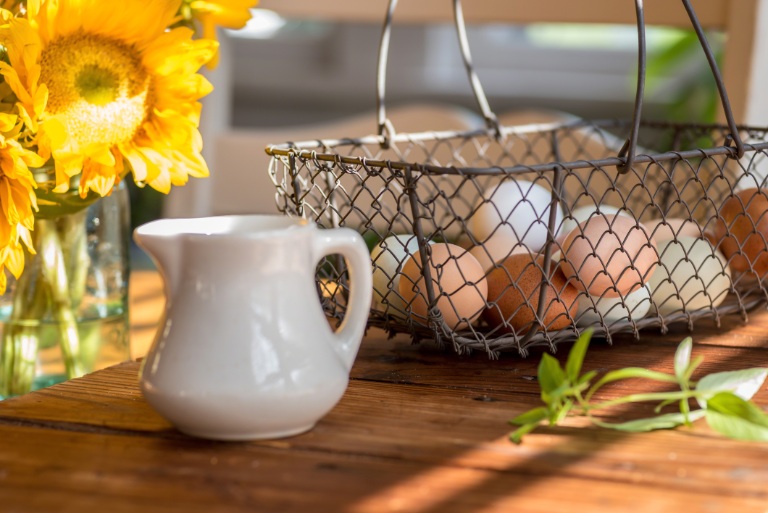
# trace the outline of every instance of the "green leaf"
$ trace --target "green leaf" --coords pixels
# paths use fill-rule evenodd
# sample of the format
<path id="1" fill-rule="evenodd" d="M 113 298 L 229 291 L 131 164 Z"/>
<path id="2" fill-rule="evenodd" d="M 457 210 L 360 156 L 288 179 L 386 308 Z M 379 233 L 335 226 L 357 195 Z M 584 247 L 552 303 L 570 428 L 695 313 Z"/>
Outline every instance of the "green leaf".
<path id="1" fill-rule="evenodd" d="M 768 428 L 768 415 L 759 407 L 752 402 L 744 399 L 731 392 L 720 392 L 711 397 L 708 402 L 708 410 L 712 410 L 725 414 L 740 417 Z"/>
<path id="2" fill-rule="evenodd" d="M 696 369 L 700 366 L 704 359 L 703 356 L 699 355 L 692 360 L 689 364 L 687 368 L 684 373 L 683 382 L 690 386 L 690 381 L 692 376 Z"/>
<path id="3" fill-rule="evenodd" d="M 515 430 L 509 435 L 511 441 L 516 444 L 521 444 L 523 436 L 529 433 L 539 426 L 539 423 L 532 423 L 530 424 L 526 424 Z"/>
<path id="4" fill-rule="evenodd" d="M 707 399 L 716 393 L 721 392 L 728 391 L 733 393 L 744 400 L 749 400 L 759 391 L 768 376 L 768 368 L 752 368 L 736 371 L 730 371 L 710 374 L 700 379 L 695 387 L 696 391 L 704 393 L 704 397 L 697 399 L 702 408 L 707 408 Z"/>
<path id="5" fill-rule="evenodd" d="M 597 371 L 589 371 L 580 376 L 575 384 L 574 382 L 572 389 L 574 393 L 580 393 L 588 388 L 592 379 L 597 375 Z"/>
<path id="6" fill-rule="evenodd" d="M 675 375 L 680 383 L 685 382 L 685 373 L 689 366 L 692 349 L 692 339 L 688 337 L 679 344 L 679 345 L 675 353 L 674 360 L 674 369 Z"/>
<path id="7" fill-rule="evenodd" d="M 639 367 L 629 367 L 606 373 L 590 390 L 586 397 L 587 401 L 601 386 L 614 381 L 633 378 L 640 378 L 672 383 L 677 383 L 676 377 L 671 375 Z"/>
<path id="8" fill-rule="evenodd" d="M 578 380 L 581 370 L 584 358 L 586 354 L 593 331 L 592 329 L 588 329 L 581 333 L 577 340 L 571 349 L 568 356 L 566 364 L 566 376 L 573 384 Z"/>
<path id="9" fill-rule="evenodd" d="M 585 373 L 580 377 L 578 379 L 575 384 L 576 385 L 580 386 L 584 385 L 588 385 L 591 380 L 597 375 L 597 371 L 592 370 Z"/>
<path id="10" fill-rule="evenodd" d="M 730 392 L 720 392 L 709 399 L 706 414 L 707 422 L 712 429 L 724 435 L 737 440 L 754 441 L 768 441 L 768 415 L 753 403 L 745 400 Z"/>
<path id="11" fill-rule="evenodd" d="M 517 425 L 522 425 L 532 423 L 538 423 L 548 418 L 549 416 L 549 412 L 547 408 L 543 407 L 538 407 L 532 409 L 517 416 L 508 422 L 512 424 Z"/>
<path id="12" fill-rule="evenodd" d="M 573 405 L 573 400 L 569 399 L 562 404 L 559 409 L 554 412 L 550 417 L 550 425 L 557 425 L 567 416 L 571 409 Z"/>
<path id="13" fill-rule="evenodd" d="M 550 394 L 565 383 L 566 379 L 566 375 L 560 365 L 559 361 L 549 354 L 544 352 L 538 368 L 538 381 L 542 391 L 542 396 Z"/>
<path id="14" fill-rule="evenodd" d="M 749 441 L 768 441 L 768 428 L 758 426 L 740 418 L 727 415 L 712 410 L 706 409 L 706 415 L 707 423 L 713 430 L 725 436 L 736 440 Z"/>
<path id="15" fill-rule="evenodd" d="M 686 416 L 681 413 L 669 413 L 654 417 L 634 420 L 622 423 L 606 423 L 593 418 L 592 420 L 597 426 L 616 430 L 634 432 L 644 432 L 661 429 L 671 429 L 677 427 L 686 423 Z M 702 418 L 705 414 L 705 410 L 696 410 L 688 414 L 687 418 L 692 421 Z"/>

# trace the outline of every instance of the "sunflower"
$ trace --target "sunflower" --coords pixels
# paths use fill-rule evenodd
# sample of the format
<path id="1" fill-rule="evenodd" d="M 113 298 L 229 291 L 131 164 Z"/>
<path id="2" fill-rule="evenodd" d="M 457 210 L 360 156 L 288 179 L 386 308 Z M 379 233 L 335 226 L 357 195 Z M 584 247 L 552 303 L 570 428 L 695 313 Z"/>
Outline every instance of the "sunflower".
<path id="1" fill-rule="evenodd" d="M 3 213 L 0 217 L 0 294 L 5 292 L 7 280 L 5 271 L 6 267 L 17 279 L 24 269 L 24 244 L 30 252 L 34 253 L 30 231 L 34 228 L 34 212 L 37 208 L 34 190 L 36 186 L 35 181 L 29 166 L 38 167 L 44 164 L 44 160 L 33 152 L 25 149 L 14 139 L 7 139 L 0 134 L 0 209 Z M 15 115 L 0 114 L 0 131 L 7 132 L 17 125 Z"/>
<path id="2" fill-rule="evenodd" d="M 219 26 L 232 29 L 242 29 L 251 17 L 250 9 L 258 5 L 258 0 L 183 0 L 181 8 L 181 17 L 186 20 L 198 20 L 202 28 L 202 38 L 217 40 L 216 28 Z M 214 67 L 218 59 L 218 54 L 209 64 Z"/>
<path id="3" fill-rule="evenodd" d="M 182 7 L 182 16 L 198 20 L 202 26 L 202 38 L 216 39 L 216 27 L 220 26 L 232 29 L 242 29 L 251 17 L 250 10 L 258 4 L 258 0 L 184 0 Z"/>
<path id="4" fill-rule="evenodd" d="M 173 185 L 184 185 L 190 177 L 208 176 L 208 169 L 201 155 L 202 143 L 198 129 L 201 105 L 198 100 L 212 90 L 210 83 L 196 71 L 216 54 L 217 42 L 203 39 L 193 40 L 193 30 L 182 27 L 167 31 L 180 6 L 180 0 L 122 0 L 118 3 L 99 0 L 28 0 L 26 18 L 6 18 L 6 27 L 0 34 L 8 53 L 9 64 L 0 63 L 0 71 L 15 95 L 20 117 L 29 116 L 37 125 L 35 143 L 42 158 L 54 157 L 56 192 L 68 191 L 73 177 L 79 177 L 79 194 L 84 197 L 92 190 L 103 196 L 108 195 L 123 173 L 123 161 L 127 162 L 137 182 L 167 193 Z"/>

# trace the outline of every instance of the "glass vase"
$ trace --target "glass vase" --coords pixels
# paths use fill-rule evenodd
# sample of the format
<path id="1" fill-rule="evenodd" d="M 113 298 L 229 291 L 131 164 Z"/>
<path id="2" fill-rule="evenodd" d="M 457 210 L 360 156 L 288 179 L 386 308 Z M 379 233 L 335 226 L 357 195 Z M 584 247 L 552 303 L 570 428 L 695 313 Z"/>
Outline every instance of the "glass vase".
<path id="1" fill-rule="evenodd" d="M 49 218 L 37 218 L 32 236 L 36 254 L 27 253 L 24 271 L 18 280 L 9 277 L 6 293 L 0 297 L 0 396 L 9 397 L 55 384 L 130 359 L 128 328 L 128 300 L 130 213 L 129 193 L 122 182 L 109 196 L 99 199 L 89 206 L 71 213 Z"/>

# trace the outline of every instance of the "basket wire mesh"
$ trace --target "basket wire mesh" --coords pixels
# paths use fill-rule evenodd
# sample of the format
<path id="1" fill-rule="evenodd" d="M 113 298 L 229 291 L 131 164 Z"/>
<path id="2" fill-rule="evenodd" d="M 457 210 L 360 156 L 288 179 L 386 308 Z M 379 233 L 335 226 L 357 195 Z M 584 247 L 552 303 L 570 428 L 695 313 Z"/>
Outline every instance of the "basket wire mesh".
<path id="1" fill-rule="evenodd" d="M 610 341 L 611 334 L 628 332 L 639 338 L 641 330 L 657 327 L 664 333 L 672 323 L 694 324 L 708 319 L 719 326 L 722 316 L 736 314 L 746 320 L 748 311 L 768 302 L 768 190 L 762 187 L 768 169 L 766 128 L 736 126 L 717 66 L 689 1 L 683 0 L 718 85 L 727 125 L 641 122 L 645 65 L 645 30 L 642 1 L 636 0 L 639 52 L 637 93 L 632 121 L 574 121 L 520 126 L 502 126 L 490 109 L 473 69 L 459 0 L 454 0 L 454 13 L 462 54 L 475 96 L 488 125 L 485 129 L 461 132 L 396 133 L 386 117 L 384 90 L 388 41 L 396 0 L 391 0 L 382 32 L 377 83 L 379 134 L 365 137 L 272 145 L 267 149 L 279 209 L 287 215 L 306 217 L 322 227 L 354 227 L 373 243 L 372 264 L 375 282 L 369 325 L 421 339 L 450 341 L 456 351 L 483 350 L 492 357 L 509 350 L 525 355 L 530 347 L 572 341 L 587 327 Z M 330 257 L 318 266 L 318 291 L 328 316 L 341 320 L 346 309 L 349 276 L 343 259 Z"/>

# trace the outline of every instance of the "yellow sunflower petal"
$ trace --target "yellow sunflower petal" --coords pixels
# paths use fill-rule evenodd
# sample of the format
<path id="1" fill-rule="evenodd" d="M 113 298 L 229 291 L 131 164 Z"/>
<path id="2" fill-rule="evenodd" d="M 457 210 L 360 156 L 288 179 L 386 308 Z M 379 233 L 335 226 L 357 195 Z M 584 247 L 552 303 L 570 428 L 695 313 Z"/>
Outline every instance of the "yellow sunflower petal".
<path id="1" fill-rule="evenodd" d="M 145 66 L 160 75 L 180 74 L 185 75 L 194 73 L 213 56 L 218 47 L 218 41 L 207 39 L 192 40 L 194 33 L 191 29 L 180 27 L 165 33 L 158 37 L 146 47 L 143 60 Z"/>
<path id="2" fill-rule="evenodd" d="M 18 238 L 23 242 L 26 247 L 28 252 L 34 255 L 36 253 L 33 242 L 31 232 L 31 228 L 29 229 L 25 227 L 21 226 L 22 227 L 18 227 Z"/>
<path id="3" fill-rule="evenodd" d="M 28 17 L 37 26 L 44 41 L 48 42 L 57 37 L 65 36 L 80 32 L 107 35 L 126 42 L 131 45 L 135 44 L 140 46 L 154 39 L 166 29 L 173 20 L 182 0 L 124 0 L 116 1 L 94 0 L 43 0 L 40 5 L 28 6 Z"/>
<path id="4" fill-rule="evenodd" d="M 121 168 L 119 170 L 112 166 L 106 166 L 94 161 L 86 161 L 83 167 L 79 190 L 81 197 L 85 198 L 89 191 L 93 190 L 101 196 L 106 196 L 110 194 L 115 185 L 119 180 L 119 175 Z"/>
<path id="5" fill-rule="evenodd" d="M 134 179 L 139 184 L 143 184 L 147 179 L 148 174 L 147 163 L 139 151 L 130 143 L 129 143 L 119 145 L 119 148 L 131 167 Z"/>
<path id="6" fill-rule="evenodd" d="M 18 74 L 17 70 L 10 65 L 4 62 L 0 62 L 0 74 L 4 77 L 5 81 L 10 87 L 13 92 L 19 99 L 23 103 L 32 103 L 32 97 L 25 86 L 22 82 Z"/>
<path id="7" fill-rule="evenodd" d="M 118 3 L 99 0 L 28 0 L 28 22 L 9 19 L 0 29 L 0 38 L 8 42 L 12 65 L 0 68 L 5 79 L 0 91 L 4 98 L 15 96 L 15 110 L 7 112 L 20 117 L 13 129 L 25 126 L 24 139 L 37 145 L 38 156 L 20 155 L 19 160 L 31 166 L 52 157 L 55 162 L 55 192 L 68 191 L 71 178 L 80 173 L 80 194 L 93 190 L 106 195 L 123 174 L 123 163 L 129 166 L 136 179 L 166 193 L 174 185 L 185 184 L 190 177 L 208 176 L 208 169 L 201 154 L 202 142 L 198 129 L 202 97 L 211 91 L 212 85 L 197 72 L 217 51 L 217 42 L 210 40 L 194 40 L 192 30 L 184 28 L 165 30 L 181 6 L 181 0 L 122 0 Z M 256 3 L 251 0 L 216 0 L 207 12 L 221 23 L 236 24 L 245 22 L 247 15 L 233 11 Z M 0 118 L 0 133 L 4 123 Z"/>
<path id="8" fill-rule="evenodd" d="M 15 126 L 18 118 L 16 115 L 5 113 L 0 113 L 0 132 L 8 132 L 12 130 Z"/>
<path id="9" fill-rule="evenodd" d="M 25 262 L 23 247 L 19 244 L 14 244 L 8 248 L 8 250 L 4 264 L 14 277 L 18 279 L 21 275 L 23 271 Z"/>
<path id="10" fill-rule="evenodd" d="M 217 26 L 234 29 L 239 29 L 244 27 L 247 22 L 251 17 L 250 9 L 254 7 L 258 4 L 258 0 L 190 0 L 189 5 L 193 17 L 199 20 L 203 26 L 203 37 L 210 38 L 215 38 L 215 30 Z"/>
<path id="11" fill-rule="evenodd" d="M 36 205 L 33 191 L 35 184 L 32 175 L 25 162 L 29 158 L 28 151 L 20 147 L 17 142 L 8 140 L 0 137 L 0 211 L 4 214 L 0 218 L 0 283 L 0 293 L 5 285 L 4 270 L 8 269 L 14 276 L 18 277 L 24 269 L 24 253 L 22 242 L 29 247 L 32 243 L 29 231 L 34 225 L 34 209 Z"/>

